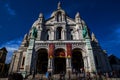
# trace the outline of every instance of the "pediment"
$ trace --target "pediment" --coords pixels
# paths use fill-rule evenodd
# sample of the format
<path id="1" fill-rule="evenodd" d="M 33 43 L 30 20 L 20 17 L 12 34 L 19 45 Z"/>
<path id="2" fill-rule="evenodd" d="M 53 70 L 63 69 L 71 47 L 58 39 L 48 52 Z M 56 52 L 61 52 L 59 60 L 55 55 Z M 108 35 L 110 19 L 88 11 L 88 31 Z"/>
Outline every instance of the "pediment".
<path id="1" fill-rule="evenodd" d="M 51 17 L 53 18 L 48 18 L 50 19 L 46 20 L 45 24 L 48 25 L 50 25 L 54 24 L 54 20 L 55 22 L 54 17 Z"/>
<path id="2" fill-rule="evenodd" d="M 68 17 L 67 17 L 66 21 L 67 19 L 67 24 L 70 25 L 76 24 L 74 20 L 75 19 L 72 19 Z"/>

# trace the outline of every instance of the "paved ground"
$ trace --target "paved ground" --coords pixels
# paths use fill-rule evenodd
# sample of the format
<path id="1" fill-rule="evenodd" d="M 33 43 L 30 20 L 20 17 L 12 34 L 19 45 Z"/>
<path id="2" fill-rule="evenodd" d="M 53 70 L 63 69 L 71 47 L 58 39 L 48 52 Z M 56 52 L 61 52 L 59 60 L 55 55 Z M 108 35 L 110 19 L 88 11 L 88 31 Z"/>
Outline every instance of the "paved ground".
<path id="1" fill-rule="evenodd" d="M 0 78 L 0 80 L 8 80 L 8 78 Z"/>
<path id="2" fill-rule="evenodd" d="M 120 78 L 109 78 L 107 80 L 120 80 Z M 8 80 L 8 78 L 0 78 L 0 80 Z M 40 80 L 40 79 L 31 79 L 31 80 Z M 83 78 L 82 80 L 84 80 Z M 93 80 L 95 80 L 94 78 Z M 25 79 L 28 80 L 28 79 Z M 43 79 L 46 80 L 46 79 Z M 75 80 L 75 79 L 74 79 Z M 106 79 L 105 80 L 106 80 Z"/>

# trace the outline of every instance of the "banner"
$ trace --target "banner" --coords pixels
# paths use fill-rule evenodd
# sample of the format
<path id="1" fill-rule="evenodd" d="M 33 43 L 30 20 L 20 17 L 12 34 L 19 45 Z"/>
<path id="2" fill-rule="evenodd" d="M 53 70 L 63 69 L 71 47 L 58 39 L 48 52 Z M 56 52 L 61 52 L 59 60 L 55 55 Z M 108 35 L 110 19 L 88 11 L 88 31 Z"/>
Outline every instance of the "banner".
<path id="1" fill-rule="evenodd" d="M 72 47 L 73 46 L 69 43 L 67 43 L 66 47 L 67 45 L 67 57 L 71 57 L 72 53 L 71 55 Z"/>
<path id="2" fill-rule="evenodd" d="M 52 58 L 54 53 L 54 44 L 52 43 L 50 44 L 49 45 L 49 58 Z"/>

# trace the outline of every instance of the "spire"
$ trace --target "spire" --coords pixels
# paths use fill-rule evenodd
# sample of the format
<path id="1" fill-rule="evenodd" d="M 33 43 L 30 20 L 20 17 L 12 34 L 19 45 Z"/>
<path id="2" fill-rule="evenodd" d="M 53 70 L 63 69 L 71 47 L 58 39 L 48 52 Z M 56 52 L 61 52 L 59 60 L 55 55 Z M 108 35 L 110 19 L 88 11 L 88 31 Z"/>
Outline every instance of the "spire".
<path id="1" fill-rule="evenodd" d="M 61 9 L 61 4 L 59 0 L 57 9 Z"/>
<path id="2" fill-rule="evenodd" d="M 79 12 L 77 12 L 75 17 L 77 18 L 81 17 L 80 16 Z"/>
<path id="3" fill-rule="evenodd" d="M 28 34 L 25 34 L 24 36 L 24 40 L 27 40 L 28 36 Z"/>
<path id="4" fill-rule="evenodd" d="M 96 38 L 94 33 L 92 31 L 92 41 L 94 41 L 98 43 L 98 40 Z"/>

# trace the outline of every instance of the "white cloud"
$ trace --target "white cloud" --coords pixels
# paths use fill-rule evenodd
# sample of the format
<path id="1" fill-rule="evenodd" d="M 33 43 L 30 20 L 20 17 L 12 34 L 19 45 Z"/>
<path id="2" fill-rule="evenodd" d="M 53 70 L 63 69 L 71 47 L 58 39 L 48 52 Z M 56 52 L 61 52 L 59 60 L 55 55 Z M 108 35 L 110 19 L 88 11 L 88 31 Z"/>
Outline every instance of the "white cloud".
<path id="1" fill-rule="evenodd" d="M 21 43 L 22 39 L 23 38 L 17 38 L 19 39 L 15 39 L 2 44 L 1 46 L 0 44 L 0 48 L 5 47 L 6 47 L 7 51 L 8 51 L 6 59 L 6 63 L 9 63 L 10 62 L 14 51 L 18 49 Z"/>
<path id="2" fill-rule="evenodd" d="M 15 10 L 12 9 L 8 3 L 4 5 L 6 6 L 5 7 L 8 13 L 13 16 L 16 15 Z"/>

